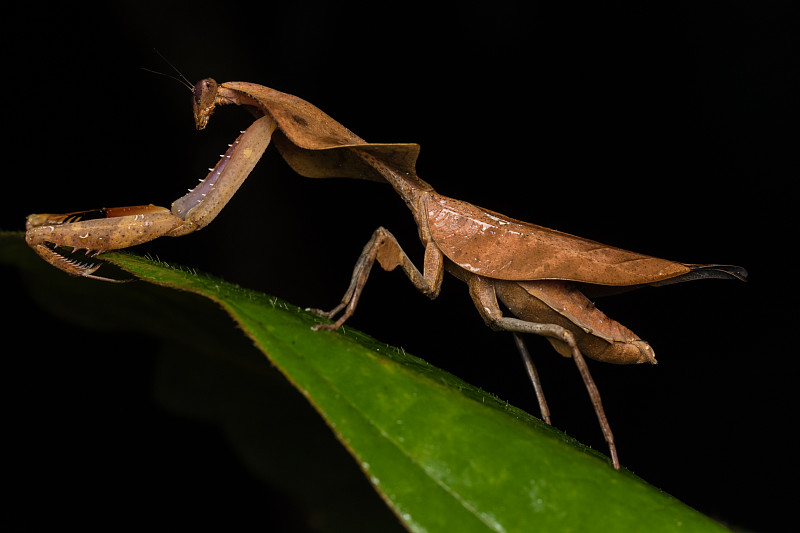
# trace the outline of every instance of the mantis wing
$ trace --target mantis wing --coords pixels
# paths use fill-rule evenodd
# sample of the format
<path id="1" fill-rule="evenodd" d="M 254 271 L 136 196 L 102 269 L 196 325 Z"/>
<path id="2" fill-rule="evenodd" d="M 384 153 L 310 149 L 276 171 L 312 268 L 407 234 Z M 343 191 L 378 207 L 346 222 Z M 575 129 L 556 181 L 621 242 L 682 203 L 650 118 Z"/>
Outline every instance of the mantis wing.
<path id="1" fill-rule="evenodd" d="M 694 265 L 675 262 L 632 252 L 514 219 L 473 205 L 431 192 L 426 198 L 424 206 L 431 237 L 447 258 L 462 268 L 479 275 L 495 279 L 519 281 L 530 280 L 555 279 L 611 286 L 625 286 L 649 284 L 661 284 L 667 280 L 676 282 L 703 277 L 743 278 L 747 275 L 742 268 L 723 265 Z"/>
<path id="2" fill-rule="evenodd" d="M 403 179 L 426 191 L 425 207 L 432 238 L 447 257 L 466 270 L 491 278 L 518 281 L 526 280 L 559 279 L 608 286 L 626 286 L 668 283 L 704 277 L 745 278 L 744 268 L 721 265 L 689 265 L 642 255 L 520 221 L 459 201 L 435 194 L 430 187 L 416 176 L 415 165 L 419 150 L 417 144 L 387 144 L 367 143 L 318 108 L 302 99 L 261 85 L 243 82 L 226 82 L 219 86 L 218 103 L 244 105 L 258 116 L 269 115 L 279 126 L 273 140 L 284 158 L 299 174 L 309 177 L 348 177 L 387 182 L 377 166 L 385 165 L 403 175 Z"/>

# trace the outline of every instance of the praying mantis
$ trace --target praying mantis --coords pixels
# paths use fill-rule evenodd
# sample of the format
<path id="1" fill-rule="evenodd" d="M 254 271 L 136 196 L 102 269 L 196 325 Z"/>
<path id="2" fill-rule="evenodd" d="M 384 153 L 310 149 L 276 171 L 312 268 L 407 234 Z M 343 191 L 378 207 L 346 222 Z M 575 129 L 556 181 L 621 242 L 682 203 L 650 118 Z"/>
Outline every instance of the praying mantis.
<path id="1" fill-rule="evenodd" d="M 232 104 L 246 108 L 256 118 L 194 189 L 175 201 L 170 208 L 147 205 L 58 214 L 32 214 L 26 220 L 26 242 L 48 263 L 72 275 L 116 282 L 95 274 L 103 263 L 88 262 L 99 253 L 134 246 L 162 236 L 182 236 L 209 225 L 239 188 L 272 141 L 293 170 L 307 178 L 348 177 L 390 183 L 412 213 L 425 254 L 421 270 L 414 265 L 391 232 L 382 227 L 376 229 L 357 260 L 349 285 L 339 304 L 330 311 L 315 311 L 333 320 L 314 327 L 319 330 L 338 330 L 353 314 L 375 261 L 387 272 L 399 267 L 419 291 L 434 300 L 439 294 L 445 270 L 465 283 L 480 316 L 490 329 L 511 333 L 531 379 L 544 422 L 552 423 L 536 369 L 521 334 L 543 335 L 558 353 L 574 361 L 586 388 L 609 449 L 613 468 L 620 469 L 615 441 L 597 389 L 584 358 L 618 364 L 657 363 L 652 348 L 626 327 L 605 315 L 589 300 L 590 296 L 623 291 L 647 285 L 658 286 L 703 278 L 747 279 L 745 268 L 731 265 L 681 263 L 631 252 L 528 223 L 443 195 L 417 176 L 415 168 L 420 145 L 367 143 L 313 105 L 297 97 L 264 86 L 245 82 L 219 83 L 208 77 L 192 87 L 195 128 L 204 129 L 216 107 Z M 75 258 L 80 249 L 88 259 Z"/>

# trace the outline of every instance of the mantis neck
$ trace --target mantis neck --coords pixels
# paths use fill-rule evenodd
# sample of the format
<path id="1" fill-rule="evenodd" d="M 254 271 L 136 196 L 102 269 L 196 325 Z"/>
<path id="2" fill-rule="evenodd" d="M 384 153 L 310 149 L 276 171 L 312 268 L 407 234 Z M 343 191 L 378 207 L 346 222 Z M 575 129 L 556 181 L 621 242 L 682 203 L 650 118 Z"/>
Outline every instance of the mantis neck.
<path id="1" fill-rule="evenodd" d="M 319 121 L 320 115 L 328 120 L 322 122 L 336 124 L 323 131 L 324 137 L 315 141 L 325 141 L 329 143 L 325 148 L 351 149 L 354 153 L 392 185 L 411 211 L 420 228 L 424 226 L 422 219 L 424 215 L 420 201 L 426 195 L 436 191 L 427 183 L 415 175 L 415 171 L 400 170 L 369 150 L 369 144 L 353 134 L 309 104 L 290 95 L 286 95 L 265 87 L 237 82 L 230 82 L 219 86 L 214 105 L 225 105 L 232 104 L 246 108 L 257 117 L 269 115 L 277 122 L 280 129 L 294 124 L 286 118 L 290 113 L 295 122 L 297 116 L 303 115 L 310 122 Z M 283 132 L 291 143 L 298 147 L 312 150 L 318 149 L 317 142 L 312 146 L 305 145 L 302 141 L 307 139 L 308 132 L 291 129 Z M 260 91 L 260 98 L 248 93 Z M 361 149 L 362 142 L 367 149 Z M 351 175 L 348 177 L 364 177 Z"/>

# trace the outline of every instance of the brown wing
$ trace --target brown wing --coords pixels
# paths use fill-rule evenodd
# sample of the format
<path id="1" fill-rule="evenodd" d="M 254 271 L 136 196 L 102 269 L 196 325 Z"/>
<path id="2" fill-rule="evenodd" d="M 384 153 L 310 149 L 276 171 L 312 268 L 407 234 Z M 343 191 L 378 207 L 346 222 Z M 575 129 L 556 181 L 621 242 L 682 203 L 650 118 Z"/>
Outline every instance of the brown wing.
<path id="1" fill-rule="evenodd" d="M 557 279 L 604 285 L 622 286 L 646 284 L 688 274 L 691 270 L 690 266 L 624 250 L 507 217 L 470 204 L 433 193 L 426 198 L 425 205 L 428 223 L 433 240 L 449 259 L 466 270 L 490 278 L 516 281 L 527 280 Z"/>
<path id="2" fill-rule="evenodd" d="M 400 171 L 415 176 L 415 166 L 420 146 L 412 143 L 368 143 L 356 135 L 315 106 L 300 98 L 257 84 L 242 82 L 227 82 L 220 86 L 221 94 L 225 96 L 226 90 L 236 93 L 237 103 L 255 106 L 261 113 L 270 115 L 277 122 L 280 133 L 275 135 L 274 142 L 284 158 L 296 172 L 307 177 L 346 177 L 385 181 L 383 177 L 359 156 L 358 152 L 368 153 Z"/>

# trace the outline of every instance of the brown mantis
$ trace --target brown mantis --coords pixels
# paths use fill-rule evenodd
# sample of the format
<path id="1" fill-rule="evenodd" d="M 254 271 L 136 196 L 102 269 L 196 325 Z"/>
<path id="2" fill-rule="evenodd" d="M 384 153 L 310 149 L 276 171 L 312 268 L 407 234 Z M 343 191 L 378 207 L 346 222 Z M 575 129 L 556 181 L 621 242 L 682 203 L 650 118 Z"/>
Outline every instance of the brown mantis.
<path id="1" fill-rule="evenodd" d="M 27 243 L 45 260 L 70 274 L 101 279 L 94 274 L 100 265 L 79 261 L 64 248 L 82 249 L 90 258 L 104 251 L 125 248 L 163 236 L 182 236 L 211 223 L 249 174 L 272 140 L 295 172 L 308 177 L 350 177 L 388 182 L 405 202 L 414 217 L 425 252 L 421 271 L 413 264 L 391 233 L 381 226 L 373 234 L 356 263 L 349 286 L 339 305 L 323 315 L 336 320 L 331 324 L 319 324 L 316 329 L 336 330 L 352 316 L 375 260 L 386 271 L 400 267 L 418 290 L 433 299 L 439 294 L 445 270 L 466 283 L 479 314 L 490 328 L 512 333 L 533 384 L 544 420 L 550 424 L 549 412 L 535 368 L 520 334 L 544 335 L 561 355 L 574 359 L 588 392 L 610 450 L 613 467 L 620 468 L 615 443 L 599 394 L 583 357 L 619 364 L 656 363 L 652 348 L 635 334 L 594 307 L 587 295 L 621 291 L 646 285 L 662 285 L 703 278 L 746 279 L 745 269 L 729 265 L 685 264 L 634 253 L 517 220 L 438 193 L 415 173 L 418 144 L 378 144 L 365 142 L 307 101 L 260 85 L 241 82 L 218 83 L 206 78 L 192 88 L 196 128 L 203 129 L 217 106 L 233 104 L 247 108 L 256 118 L 197 187 L 173 203 L 171 209 L 148 205 L 55 215 L 51 214 L 30 215 L 27 220 Z M 501 302 L 514 316 L 503 314 Z"/>

